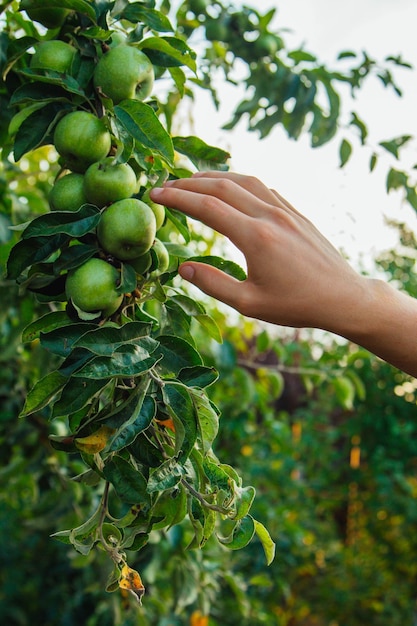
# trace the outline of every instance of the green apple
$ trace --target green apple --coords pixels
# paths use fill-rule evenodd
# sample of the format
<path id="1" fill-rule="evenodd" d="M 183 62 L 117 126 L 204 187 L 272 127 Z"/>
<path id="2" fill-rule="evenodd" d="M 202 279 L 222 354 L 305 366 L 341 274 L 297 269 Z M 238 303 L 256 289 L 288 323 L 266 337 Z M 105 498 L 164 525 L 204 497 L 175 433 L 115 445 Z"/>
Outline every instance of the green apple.
<path id="1" fill-rule="evenodd" d="M 196 15 L 204 14 L 206 12 L 208 5 L 208 0 L 189 0 L 189 9 Z"/>
<path id="2" fill-rule="evenodd" d="M 75 111 L 68 114 L 59 121 L 55 129 L 54 136 L 54 144 L 57 151 L 63 159 L 67 167 L 74 172 L 84 173 L 89 166 L 94 162 L 103 160 L 108 154 L 111 147 L 111 136 L 103 121 L 93 114 L 85 111 Z"/>
<path id="3" fill-rule="evenodd" d="M 275 55 L 279 49 L 283 48 L 283 44 L 282 39 L 271 33 L 262 33 L 253 43 L 255 52 L 258 56 L 263 57 L 267 56 L 271 57 Z"/>
<path id="4" fill-rule="evenodd" d="M 154 82 L 154 72 L 152 63 L 142 51 L 130 45 L 122 44 L 110 49 L 98 61 L 94 74 L 94 86 L 101 93 L 112 100 L 115 105 L 125 99 L 144 100 L 150 96 Z"/>
<path id="5" fill-rule="evenodd" d="M 35 47 L 35 51 L 30 60 L 30 68 L 33 69 L 51 70 L 62 73 L 69 73 L 76 52 L 76 48 L 66 42 L 59 40 L 49 40 L 40 42 Z"/>
<path id="6" fill-rule="evenodd" d="M 150 274 L 150 278 L 155 278 L 168 270 L 170 259 L 168 251 L 164 244 L 157 237 L 151 249 L 155 253 L 157 262 L 155 268 Z"/>
<path id="7" fill-rule="evenodd" d="M 99 258 L 91 258 L 82 265 L 69 272 L 66 281 L 66 297 L 72 302 L 74 306 L 86 312 L 90 312 L 101 311 L 103 315 L 107 317 L 115 313 L 122 303 L 123 295 L 117 293 L 117 286 L 120 279 L 119 271 L 111 264 Z"/>
<path id="8" fill-rule="evenodd" d="M 147 204 L 135 198 L 130 198 L 115 202 L 105 209 L 102 214 L 97 229 L 97 236 L 100 244 L 106 252 L 121 260 L 130 260 L 145 254 L 151 247 L 154 241 L 156 232 L 156 223 L 154 214 Z"/>
<path id="9" fill-rule="evenodd" d="M 20 9 L 25 10 L 29 18 L 34 21 L 38 22 L 50 30 L 61 26 L 70 12 L 70 9 L 56 7 L 50 8 L 42 7 L 40 2 L 35 0 L 22 0 L 20 4 Z"/>
<path id="10" fill-rule="evenodd" d="M 54 184 L 49 194 L 49 204 L 52 211 L 76 211 L 84 204 L 88 202 L 84 190 L 84 175 L 77 173 L 70 173 L 58 179 Z"/>
<path id="11" fill-rule="evenodd" d="M 84 177 L 84 188 L 85 194 L 89 202 L 99 207 L 103 207 L 113 202 L 131 197 L 135 193 L 137 186 L 137 179 L 134 170 L 126 163 L 114 164 L 114 158 L 108 157 L 101 161 L 93 163 L 86 171 Z"/>
<path id="12" fill-rule="evenodd" d="M 142 201 L 146 203 L 152 210 L 155 216 L 156 222 L 156 229 L 159 230 L 164 223 L 165 219 L 165 208 L 164 206 L 153 201 L 150 197 L 150 189 L 146 189 L 142 196 Z"/>
<path id="13" fill-rule="evenodd" d="M 152 256 L 149 250 L 144 254 L 130 260 L 129 263 L 135 270 L 137 274 L 144 275 L 149 269 L 152 263 Z"/>

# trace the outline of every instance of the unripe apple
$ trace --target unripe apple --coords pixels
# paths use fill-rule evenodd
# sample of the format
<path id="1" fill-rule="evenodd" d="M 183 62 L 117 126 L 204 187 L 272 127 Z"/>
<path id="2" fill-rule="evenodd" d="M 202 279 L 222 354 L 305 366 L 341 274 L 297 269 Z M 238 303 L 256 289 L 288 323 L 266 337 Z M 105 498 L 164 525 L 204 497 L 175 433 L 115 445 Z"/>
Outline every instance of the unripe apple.
<path id="1" fill-rule="evenodd" d="M 40 42 L 35 47 L 35 51 L 30 60 L 30 68 L 34 69 L 51 70 L 62 73 L 69 73 L 76 51 L 76 50 L 72 45 L 60 40 L 49 40 Z"/>
<path id="2" fill-rule="evenodd" d="M 152 210 L 143 202 L 135 198 L 130 198 L 115 202 L 105 209 L 102 214 L 97 229 L 97 236 L 100 244 L 106 252 L 121 260 L 130 260 L 145 254 L 151 247 L 154 241 L 156 232 L 156 222 Z"/>
<path id="3" fill-rule="evenodd" d="M 154 82 L 154 72 L 152 63 L 142 51 L 130 45 L 121 44 L 113 48 L 110 48 L 99 60 L 94 73 L 94 84 L 97 89 L 116 104 L 126 99 L 145 100 L 151 94 Z"/>
<path id="4" fill-rule="evenodd" d="M 162 205 L 154 202 L 150 197 L 150 190 L 148 189 L 142 194 L 142 201 L 146 203 L 150 207 L 153 212 L 155 216 L 156 222 L 156 229 L 159 230 L 162 226 L 165 220 L 165 207 Z"/>
<path id="5" fill-rule="evenodd" d="M 168 251 L 163 242 L 156 238 L 152 247 L 151 250 L 155 253 L 157 261 L 157 267 L 150 274 L 150 278 L 155 278 L 168 270 L 170 260 Z"/>
<path id="6" fill-rule="evenodd" d="M 123 295 L 117 293 L 116 289 L 120 278 L 119 272 L 113 265 L 99 258 L 91 258 L 82 265 L 69 272 L 66 281 L 66 296 L 76 307 L 86 312 L 90 312 L 101 311 L 103 315 L 107 317 L 115 313 L 121 304 L 123 299 Z"/>
<path id="7" fill-rule="evenodd" d="M 93 163 L 86 171 L 84 177 L 84 188 L 85 194 L 89 202 L 101 208 L 113 202 L 127 198 L 131 196 L 135 193 L 137 185 L 137 179 L 134 170 L 126 163 L 114 164 L 113 157 L 109 157 L 101 161 Z"/>
<path id="8" fill-rule="evenodd" d="M 149 250 L 144 254 L 129 261 L 129 264 L 135 269 L 136 273 L 140 275 L 144 275 L 148 271 L 151 266 L 152 262 L 152 256 Z"/>
<path id="9" fill-rule="evenodd" d="M 49 194 L 49 202 L 51 210 L 64 211 L 76 211 L 84 204 L 88 202 L 84 190 L 84 175 L 77 173 L 70 173 L 58 179 L 54 184 Z"/>
<path id="10" fill-rule="evenodd" d="M 59 121 L 55 129 L 54 136 L 54 144 L 57 151 L 61 156 L 69 169 L 75 172 L 84 173 L 89 166 L 94 162 L 103 160 L 108 154 L 111 147 L 111 136 L 106 127 L 103 121 L 91 113 L 84 111 L 75 111 L 68 114 Z"/>

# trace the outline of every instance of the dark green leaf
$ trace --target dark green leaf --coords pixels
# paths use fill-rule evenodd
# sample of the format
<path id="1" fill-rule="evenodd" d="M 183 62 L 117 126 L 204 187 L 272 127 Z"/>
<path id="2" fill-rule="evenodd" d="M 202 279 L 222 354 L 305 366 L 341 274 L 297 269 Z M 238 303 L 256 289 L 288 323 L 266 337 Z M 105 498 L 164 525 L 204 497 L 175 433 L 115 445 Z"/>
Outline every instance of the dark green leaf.
<path id="1" fill-rule="evenodd" d="M 175 453 L 179 462 L 185 463 L 196 441 L 198 432 L 197 427 L 197 417 L 195 407 L 188 391 L 184 386 L 177 383 L 166 383 L 162 389 L 163 398 L 167 410 L 174 422 L 175 428 Z"/>
<path id="2" fill-rule="evenodd" d="M 103 388 L 106 383 L 101 381 L 71 377 L 68 381 L 63 389 L 59 399 L 54 404 L 52 415 L 52 419 L 57 417 L 70 415 L 85 407 Z"/>
<path id="3" fill-rule="evenodd" d="M 129 293 L 135 290 L 137 285 L 137 280 L 136 273 L 133 267 L 128 263 L 122 263 L 121 268 L 120 279 L 120 283 L 117 289 L 117 293 L 122 294 Z"/>
<path id="4" fill-rule="evenodd" d="M 72 245 L 62 250 L 60 255 L 57 260 L 53 264 L 53 268 L 54 274 L 59 274 L 62 272 L 71 270 L 83 264 L 92 257 L 97 254 L 98 250 L 96 245 L 79 244 L 75 245 Z"/>
<path id="5" fill-rule="evenodd" d="M 49 8 L 65 8 L 84 14 L 89 17 L 92 21 L 96 21 L 96 14 L 93 7 L 92 3 L 85 0 L 32 0 L 30 4 L 30 8 L 42 8 L 40 9 Z"/>
<path id="6" fill-rule="evenodd" d="M 62 328 L 70 324 L 70 319 L 65 311 L 53 311 L 37 319 L 26 327 L 25 328 L 22 333 L 22 343 L 30 342 L 40 337 L 41 332 L 47 333 L 58 328 Z"/>
<path id="7" fill-rule="evenodd" d="M 345 139 L 343 139 L 341 143 L 339 148 L 340 166 L 341 168 L 346 164 L 350 157 L 352 153 L 352 147 L 350 143 L 350 142 Z"/>
<path id="8" fill-rule="evenodd" d="M 187 494 L 183 486 L 179 485 L 179 488 L 167 489 L 159 496 L 155 505 L 151 511 L 151 517 L 160 520 L 151 526 L 154 530 L 159 529 L 169 528 L 181 522 L 184 518 L 187 512 Z M 153 491 L 161 491 L 159 485 L 165 482 L 158 482 L 158 474 L 159 470 L 156 470 L 155 474 L 151 475 L 148 485 L 148 490 L 150 483 L 152 490 L 155 485 L 159 487 Z M 184 469 L 177 465 L 180 468 L 181 476 Z"/>
<path id="9" fill-rule="evenodd" d="M 214 368 L 202 366 L 194 366 L 192 367 L 186 367 L 180 370 L 178 374 L 178 380 L 189 387 L 193 387 L 204 388 L 214 383 L 218 378 L 218 373 Z"/>
<path id="10" fill-rule="evenodd" d="M 48 235 L 51 236 L 58 234 L 65 234 L 71 237 L 81 237 L 89 232 L 94 231 L 100 219 L 101 214 L 99 209 L 93 205 L 85 204 L 77 211 L 68 211 L 62 212 L 54 211 L 40 216 L 32 220 L 31 222 L 22 233 L 22 239 L 26 239 Z"/>
<path id="11" fill-rule="evenodd" d="M 24 270 L 31 265 L 47 259 L 63 245 L 68 241 L 68 236 L 59 234 L 52 237 L 38 237 L 19 241 L 11 250 L 7 264 L 7 277 L 11 279 L 17 279 Z"/>
<path id="12" fill-rule="evenodd" d="M 202 358 L 192 345 L 180 337 L 168 335 L 163 335 L 158 337 L 160 344 L 156 353 L 162 355 L 162 359 L 158 364 L 158 368 L 164 376 L 172 377 L 178 375 L 179 371 L 185 367 L 189 367 L 198 365 L 202 365 Z"/>
<path id="13" fill-rule="evenodd" d="M 188 260 L 207 264 L 217 268 L 240 281 L 244 281 L 247 277 L 245 272 L 239 265 L 234 262 L 226 260 L 220 257 L 214 256 L 193 256 Z"/>
<path id="14" fill-rule="evenodd" d="M 185 472 L 183 467 L 174 459 L 168 459 L 159 467 L 152 471 L 148 481 L 147 489 L 149 493 L 160 492 L 171 489 L 177 485 L 183 477 Z"/>
<path id="15" fill-rule="evenodd" d="M 166 209 L 166 215 L 169 220 L 174 224 L 180 234 L 183 236 L 186 243 L 189 243 L 191 239 L 190 233 L 188 228 L 187 219 L 184 213 L 182 213 L 173 209 Z"/>
<path id="16" fill-rule="evenodd" d="M 118 456 L 114 456 L 104 465 L 103 473 L 107 481 L 111 483 L 120 499 L 127 504 L 141 504 L 150 502 L 150 497 L 147 491 L 147 481 L 140 471 L 136 469 L 124 459 Z"/>
<path id="17" fill-rule="evenodd" d="M 155 404 L 152 398 L 145 395 L 146 389 L 140 395 L 135 397 L 136 403 L 131 402 L 132 408 L 132 413 L 126 420 L 112 439 L 109 445 L 108 450 L 112 452 L 120 450 L 132 444 L 138 435 L 144 431 L 150 426 L 156 411 Z M 106 425 L 110 424 L 109 420 L 105 420 Z"/>
<path id="18" fill-rule="evenodd" d="M 139 434 L 136 438 L 133 443 L 129 445 L 129 451 L 135 460 L 148 467 L 158 467 L 163 461 L 162 453 L 149 439 L 145 434 Z M 148 396 L 145 398 L 144 405 L 150 400 Z M 155 403 L 154 406 L 154 411 L 155 409 Z"/>
<path id="19" fill-rule="evenodd" d="M 305 62 L 313 62 L 317 61 L 317 60 L 316 56 L 312 55 L 312 54 L 300 49 L 288 53 L 288 57 L 295 61 L 296 63 Z"/>
<path id="20" fill-rule="evenodd" d="M 368 132 L 367 128 L 365 124 L 358 116 L 355 112 L 352 112 L 352 118 L 350 122 L 350 125 L 355 126 L 359 131 L 360 136 L 361 144 L 364 145 L 367 137 L 368 136 Z"/>
<path id="21" fill-rule="evenodd" d="M 160 32 L 173 32 L 173 28 L 168 18 L 162 13 L 154 9 L 145 7 L 143 3 L 135 2 L 124 7 L 122 12 L 117 15 L 118 19 L 125 19 L 135 24 L 140 22 L 146 25 L 153 30 Z"/>
<path id="22" fill-rule="evenodd" d="M 68 95 L 59 86 L 51 85 L 48 86 L 44 84 L 46 83 L 35 82 L 31 83 L 26 83 L 14 91 L 10 100 L 10 106 L 25 104 L 36 102 L 45 101 L 45 103 L 58 100 L 68 100 Z"/>
<path id="23" fill-rule="evenodd" d="M 145 103 L 135 100 L 125 100 L 115 107 L 114 111 L 117 119 L 127 132 L 137 141 L 147 147 L 158 152 L 164 158 L 171 164 L 174 159 L 174 150 L 170 136 L 164 128 L 151 107 Z"/>
<path id="24" fill-rule="evenodd" d="M 84 323 L 70 324 L 64 327 L 57 327 L 49 331 L 42 331 L 40 334 L 41 343 L 43 347 L 52 353 L 60 356 L 67 357 L 71 352 L 74 346 L 77 342 L 84 334 L 94 330 L 98 327 L 94 324 L 89 323 Z"/>
<path id="25" fill-rule="evenodd" d="M 375 168 L 377 164 L 378 159 L 378 155 L 375 153 L 373 153 L 371 157 L 369 167 L 371 173 Z"/>
<path id="26" fill-rule="evenodd" d="M 408 178 L 406 174 L 402 171 L 397 170 L 393 168 L 391 168 L 388 173 L 386 180 L 386 188 L 388 192 L 393 189 L 395 190 L 407 186 Z"/>
<path id="27" fill-rule="evenodd" d="M 15 161 L 19 161 L 25 154 L 45 143 L 61 110 L 59 106 L 55 103 L 48 103 L 43 107 L 36 110 L 21 123 L 16 135 L 14 145 L 14 157 Z"/>
<path id="28" fill-rule="evenodd" d="M 75 344 L 76 347 L 86 348 L 95 354 L 101 356 L 112 356 L 119 348 L 125 344 L 139 344 L 146 349 L 148 356 L 159 346 L 157 341 L 148 336 L 151 329 L 151 325 L 143 322 L 127 322 L 119 327 L 111 325 L 106 325 L 99 327 L 95 326 L 78 338 Z"/>
<path id="29" fill-rule="evenodd" d="M 407 143 L 412 139 L 412 135 L 404 135 L 393 139 L 389 141 L 383 141 L 378 144 L 390 153 L 397 159 L 399 158 L 399 149 Z"/>
<path id="30" fill-rule="evenodd" d="M 228 537 L 224 538 L 219 537 L 219 541 L 231 550 L 236 550 L 244 548 L 252 539 L 255 533 L 255 524 L 253 519 L 249 514 L 236 524 L 232 532 Z"/>
<path id="31" fill-rule="evenodd" d="M 104 379 L 116 377 L 135 377 L 140 376 L 151 369 L 157 361 L 155 357 L 150 357 L 146 349 L 143 348 L 138 344 L 134 346 L 124 346 L 122 351 L 115 352 L 111 357 L 96 357 L 92 359 L 76 371 L 74 375 L 84 377 L 96 379 Z"/>
<path id="32" fill-rule="evenodd" d="M 196 68 L 195 53 L 189 47 L 184 40 L 174 37 L 152 37 L 143 39 L 140 45 L 141 49 L 146 53 L 154 65 L 165 67 L 173 67 L 185 65 L 195 72 Z"/>
<path id="33" fill-rule="evenodd" d="M 24 406 L 20 415 L 23 416 L 27 416 L 46 407 L 55 396 L 64 386 L 67 380 L 68 379 L 58 371 L 52 371 L 43 378 L 39 380 L 29 392 L 26 398 Z"/>
<path id="34" fill-rule="evenodd" d="M 219 148 L 208 145 L 202 140 L 195 136 L 181 137 L 178 136 L 173 138 L 174 147 L 176 151 L 187 156 L 198 169 L 209 168 L 216 169 L 220 166 L 224 166 L 231 157 L 229 153 Z"/>

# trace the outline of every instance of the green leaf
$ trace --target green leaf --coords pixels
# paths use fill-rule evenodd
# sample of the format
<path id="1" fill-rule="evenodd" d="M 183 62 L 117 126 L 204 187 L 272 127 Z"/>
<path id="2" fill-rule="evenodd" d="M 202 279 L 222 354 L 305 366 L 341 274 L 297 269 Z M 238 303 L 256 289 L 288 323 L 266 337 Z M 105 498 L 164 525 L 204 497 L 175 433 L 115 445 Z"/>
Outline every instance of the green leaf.
<path id="1" fill-rule="evenodd" d="M 24 406 L 20 414 L 21 417 L 25 417 L 47 406 L 56 395 L 64 386 L 68 379 L 58 371 L 52 371 L 43 378 L 39 380 L 29 392 L 26 398 Z"/>
<path id="2" fill-rule="evenodd" d="M 125 19 L 135 24 L 140 23 L 146 24 L 151 29 L 160 32 L 173 32 L 174 30 L 168 18 L 162 13 L 154 9 L 145 7 L 143 3 L 135 2 L 124 7 L 122 11 L 115 16 L 119 19 Z"/>
<path id="3" fill-rule="evenodd" d="M 137 345 L 125 346 L 110 357 L 96 357 L 91 359 L 75 371 L 74 375 L 78 377 L 84 377 L 96 379 L 104 379 L 118 377 L 135 377 L 140 376 L 149 371 L 156 363 L 157 359 L 150 356 L 146 348 L 144 348 L 138 343 Z"/>
<path id="4" fill-rule="evenodd" d="M 151 329 L 151 325 L 144 322 L 128 322 L 118 327 L 111 325 L 105 325 L 101 327 L 94 326 L 82 335 L 81 334 L 75 343 L 75 347 L 85 348 L 97 355 L 102 356 L 111 356 L 122 346 L 129 343 L 133 346 L 140 343 L 147 351 L 148 355 L 154 351 L 158 346 L 158 341 L 155 340 L 148 336 Z"/>
<path id="5" fill-rule="evenodd" d="M 150 497 L 147 491 L 147 481 L 141 472 L 120 456 L 114 455 L 105 465 L 103 469 L 103 473 L 106 480 L 112 484 L 117 494 L 122 501 L 128 504 L 148 504 L 150 501 Z"/>
<path id="6" fill-rule="evenodd" d="M 174 487 L 181 481 L 185 473 L 184 467 L 178 463 L 176 459 L 172 458 L 167 460 L 159 467 L 152 471 L 148 481 L 147 489 L 149 493 L 161 492 Z"/>
<path id="7" fill-rule="evenodd" d="M 150 425 L 156 413 L 156 408 L 154 400 L 145 395 L 148 387 L 142 390 L 140 395 L 133 398 L 129 403 L 129 407 L 132 411 L 128 416 L 125 406 L 125 418 L 124 422 L 112 439 L 107 449 L 110 452 L 118 451 L 132 444 L 140 433 L 144 432 Z M 113 423 L 107 419 L 105 421 L 106 425 Z"/>
<path id="8" fill-rule="evenodd" d="M 91 2 L 84 0 L 32 0 L 29 7 L 33 9 L 38 8 L 42 9 L 49 8 L 66 8 L 83 14 L 89 17 L 94 23 L 96 20 L 96 14 Z M 23 0 L 21 7 L 23 10 L 25 7 L 25 3 Z"/>
<path id="9" fill-rule="evenodd" d="M 30 342 L 40 337 L 41 332 L 47 333 L 58 328 L 62 328 L 70 324 L 70 319 L 65 311 L 54 311 L 44 315 L 25 327 L 22 333 L 22 343 Z"/>
<path id="10" fill-rule="evenodd" d="M 119 105 L 115 106 L 114 111 L 116 118 L 125 130 L 139 143 L 157 152 L 172 165 L 174 158 L 174 151 L 171 138 L 150 106 L 142 102 L 135 100 L 124 100 Z"/>
<path id="11" fill-rule="evenodd" d="M 158 364 L 158 369 L 164 376 L 171 377 L 177 376 L 182 368 L 194 366 L 203 365 L 202 358 L 192 345 L 183 339 L 179 337 L 171 335 L 162 335 L 157 338 L 160 344 L 157 351 L 162 357 Z"/>
<path id="12" fill-rule="evenodd" d="M 187 223 L 187 219 L 184 213 L 171 209 L 166 208 L 166 216 L 175 226 L 180 234 L 183 236 L 186 243 L 190 242 L 191 238 Z"/>
<path id="13" fill-rule="evenodd" d="M 378 155 L 375 153 L 374 153 L 371 155 L 369 167 L 371 173 L 374 170 L 377 164 L 378 159 Z"/>
<path id="14" fill-rule="evenodd" d="M 167 410 L 174 422 L 175 428 L 175 453 L 179 462 L 185 463 L 197 439 L 197 417 L 194 403 L 187 389 L 183 385 L 176 383 L 166 383 L 162 389 L 163 399 Z"/>
<path id="15" fill-rule="evenodd" d="M 43 107 L 36 110 L 22 122 L 17 132 L 15 139 L 13 152 L 15 161 L 19 161 L 26 153 L 33 150 L 46 142 L 48 137 L 61 110 L 61 108 L 55 103 L 48 103 Z"/>
<path id="16" fill-rule="evenodd" d="M 340 166 L 341 168 L 346 164 L 350 157 L 352 153 L 352 147 L 350 142 L 345 139 L 343 139 L 340 145 L 339 150 L 340 162 Z"/>
<path id="17" fill-rule="evenodd" d="M 401 171 L 391 168 L 387 175 L 386 182 L 386 186 L 387 192 L 393 189 L 395 190 L 404 187 L 406 187 L 408 182 L 408 178 L 405 172 Z"/>
<path id="18" fill-rule="evenodd" d="M 71 270 L 81 265 L 98 253 L 98 249 L 96 245 L 78 244 L 76 245 L 72 245 L 62 250 L 60 255 L 57 260 L 53 264 L 53 270 L 55 275 Z"/>
<path id="19" fill-rule="evenodd" d="M 94 380 L 71 377 L 65 385 L 59 398 L 54 404 L 52 415 L 52 419 L 58 417 L 70 415 L 82 409 L 103 389 L 106 383 L 101 380 Z"/>
<path id="20" fill-rule="evenodd" d="M 12 279 L 17 279 L 24 270 L 31 265 L 47 259 L 64 245 L 68 241 L 68 237 L 60 234 L 53 237 L 40 237 L 19 241 L 11 250 L 7 264 L 7 278 Z"/>
<path id="21" fill-rule="evenodd" d="M 200 440 L 201 438 L 203 452 L 206 453 L 210 450 L 212 444 L 218 433 L 219 425 L 219 414 L 218 412 L 205 393 L 201 390 L 192 388 L 188 390 L 193 403 L 197 418 Z"/>
<path id="22" fill-rule="evenodd" d="M 163 490 L 154 506 L 151 511 L 152 518 L 161 519 L 152 525 L 153 530 L 166 528 L 167 529 L 181 522 L 184 518 L 187 512 L 187 494 L 184 488 L 180 484 L 177 489 L 178 480 L 174 488 Z M 157 469 L 148 482 L 148 490 L 150 482 L 152 488 L 158 486 L 155 492 L 161 492 L 159 488 L 159 484 L 163 484 L 164 481 L 158 484 L 157 475 L 161 473 Z M 180 470 L 180 477 L 183 473 L 183 467 L 176 465 Z M 175 469 L 173 473 L 179 470 Z"/>
<path id="23" fill-rule="evenodd" d="M 154 65 L 165 67 L 175 67 L 185 65 L 195 73 L 197 68 L 196 61 L 196 53 L 188 46 L 184 40 L 174 37 L 151 37 L 143 39 L 139 47 L 145 52 Z"/>
<path id="24" fill-rule="evenodd" d="M 181 137 L 178 136 L 173 138 L 174 147 L 176 151 L 187 156 L 198 169 L 224 169 L 219 166 L 224 166 L 231 157 L 230 153 L 207 144 L 202 140 L 195 136 Z"/>
<path id="25" fill-rule="evenodd" d="M 297 63 L 304 62 L 313 62 L 317 61 L 317 57 L 301 49 L 297 50 L 295 50 L 288 53 L 288 57 L 293 60 Z"/>
<path id="26" fill-rule="evenodd" d="M 190 387 L 204 388 L 214 383 L 218 378 L 218 372 L 212 367 L 207 367 L 199 364 L 198 366 L 186 367 L 180 370 L 178 374 L 178 380 L 187 386 Z"/>
<path id="27" fill-rule="evenodd" d="M 77 211 L 65 211 L 63 212 L 55 211 L 39 216 L 31 221 L 22 234 L 22 239 L 45 236 L 51 236 L 59 234 L 65 234 L 71 237 L 79 238 L 90 232 L 94 231 L 100 219 L 101 214 L 99 209 L 93 205 L 85 204 Z"/>
<path id="28" fill-rule="evenodd" d="M 263 524 L 256 520 L 254 520 L 255 532 L 263 547 L 265 554 L 268 567 L 273 561 L 275 556 L 275 549 L 276 547 L 268 531 Z"/>
<path id="29" fill-rule="evenodd" d="M 65 328 L 59 327 L 54 328 L 46 332 L 42 331 L 40 337 L 42 346 L 50 352 L 59 356 L 68 357 L 77 341 L 86 333 L 97 328 L 96 324 L 86 323 L 78 323 L 68 324 Z"/>
<path id="30" fill-rule="evenodd" d="M 62 90 L 60 86 L 54 85 L 47 85 L 43 82 L 34 82 L 32 83 L 26 83 L 22 85 L 14 91 L 10 100 L 10 106 L 34 103 L 38 103 L 44 101 L 44 104 L 54 101 L 59 100 L 69 101 L 68 95 Z"/>
<path id="31" fill-rule="evenodd" d="M 118 294 L 122 294 L 129 293 L 135 290 L 137 285 L 137 280 L 136 273 L 133 267 L 128 263 L 122 263 L 121 266 L 120 279 L 120 283 L 116 290 Z"/>
<path id="32" fill-rule="evenodd" d="M 389 141 L 383 141 L 378 144 L 390 153 L 397 159 L 399 158 L 399 149 L 406 144 L 412 139 L 412 135 L 404 135 L 393 139 Z"/>
<path id="33" fill-rule="evenodd" d="M 247 515 L 236 523 L 232 532 L 228 537 L 224 538 L 219 537 L 219 541 L 228 548 L 232 550 L 236 550 L 244 548 L 252 539 L 255 533 L 255 523 L 253 518 L 249 515 Z"/>
<path id="34" fill-rule="evenodd" d="M 360 134 L 361 144 L 364 145 L 368 134 L 368 131 L 366 126 L 364 122 L 359 118 L 355 112 L 352 112 L 352 118 L 350 122 L 350 125 L 354 126 L 358 129 Z"/>
<path id="35" fill-rule="evenodd" d="M 181 97 L 183 97 L 185 93 L 186 76 L 183 70 L 178 67 L 170 67 L 168 69 L 170 74 Z"/>
<path id="36" fill-rule="evenodd" d="M 194 256 L 187 260 L 208 264 L 217 268 L 240 281 L 244 281 L 247 277 L 245 272 L 239 265 L 234 262 L 226 260 L 220 257 L 214 256 Z"/>
<path id="37" fill-rule="evenodd" d="M 256 493 L 254 486 L 248 486 L 243 488 L 238 488 L 236 491 L 235 512 L 231 519 L 238 520 L 242 519 L 248 514 L 254 500 Z"/>

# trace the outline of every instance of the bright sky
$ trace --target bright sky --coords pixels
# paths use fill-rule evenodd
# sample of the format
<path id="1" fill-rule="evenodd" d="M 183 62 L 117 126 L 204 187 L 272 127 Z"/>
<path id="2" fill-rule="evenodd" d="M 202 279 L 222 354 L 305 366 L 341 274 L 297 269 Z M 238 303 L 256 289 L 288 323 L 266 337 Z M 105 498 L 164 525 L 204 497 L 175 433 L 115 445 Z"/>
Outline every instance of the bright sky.
<path id="1" fill-rule="evenodd" d="M 280 129 L 276 129 L 268 139 L 260 140 L 256 134 L 246 132 L 244 122 L 233 133 L 221 131 L 221 126 L 229 117 L 229 112 L 237 100 L 237 93 L 225 86 L 221 94 L 225 100 L 220 113 L 216 114 L 202 94 L 194 111 L 196 133 L 207 141 L 229 149 L 232 155 L 232 170 L 255 175 L 271 187 L 275 188 L 313 221 L 334 244 L 348 254 L 354 264 L 363 263 L 367 268 L 372 267 L 370 260 L 377 252 L 397 243 L 397 234 L 384 226 L 384 215 L 407 221 L 417 230 L 417 220 L 412 210 L 401 205 L 401 195 L 392 193 L 388 196 L 385 192 L 385 176 L 389 165 L 400 166 L 385 155 L 374 173 L 369 175 L 368 167 L 370 150 L 357 148 L 347 166 L 342 171 L 338 167 L 338 141 L 317 150 L 310 149 L 308 137 L 296 142 L 290 141 Z M 277 7 L 276 26 L 292 30 L 284 36 L 295 47 L 303 42 L 307 49 L 329 64 L 334 62 L 339 51 L 348 49 L 356 51 L 366 50 L 371 57 L 381 60 L 389 54 L 400 54 L 417 67 L 417 47 L 415 41 L 415 26 L 417 22 L 417 2 L 413 0 L 258 0 L 246 3 L 262 11 Z M 417 71 L 400 71 L 396 74 L 405 97 L 401 99 L 385 89 L 378 80 L 373 80 L 354 105 L 355 109 L 368 125 L 373 145 L 399 135 L 416 133 L 417 90 L 416 85 Z M 417 162 L 412 152 L 409 157 L 409 166 Z M 354 133 L 346 136 L 356 146 Z"/>

